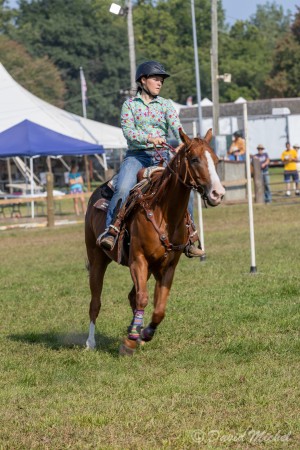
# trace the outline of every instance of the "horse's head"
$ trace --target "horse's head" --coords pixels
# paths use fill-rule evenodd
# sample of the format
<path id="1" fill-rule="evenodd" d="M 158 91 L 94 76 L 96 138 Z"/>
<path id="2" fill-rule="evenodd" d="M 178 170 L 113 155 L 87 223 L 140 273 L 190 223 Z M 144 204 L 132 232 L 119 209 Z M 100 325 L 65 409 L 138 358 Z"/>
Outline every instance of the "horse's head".
<path id="1" fill-rule="evenodd" d="M 216 206 L 220 204 L 225 194 L 225 190 L 221 183 L 216 170 L 216 166 L 218 162 L 218 158 L 209 145 L 212 137 L 212 129 L 209 129 L 204 138 L 204 139 L 197 138 L 191 139 L 180 129 L 180 134 L 183 144 L 179 152 L 184 152 L 188 167 L 186 178 L 186 182 L 200 193 L 204 199 L 206 199 L 209 205 Z"/>

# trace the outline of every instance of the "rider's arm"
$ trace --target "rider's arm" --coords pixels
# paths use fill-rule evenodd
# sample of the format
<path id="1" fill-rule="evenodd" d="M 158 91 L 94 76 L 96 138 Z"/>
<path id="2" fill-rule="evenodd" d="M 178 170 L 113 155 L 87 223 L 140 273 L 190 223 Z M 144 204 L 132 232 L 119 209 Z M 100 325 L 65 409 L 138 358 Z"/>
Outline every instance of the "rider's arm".
<path id="1" fill-rule="evenodd" d="M 135 125 L 135 121 L 134 114 L 135 114 L 133 101 L 128 100 L 123 103 L 121 114 L 121 126 L 124 136 L 129 144 L 146 146 L 148 141 L 149 131 L 142 129 L 137 129 Z"/>
<path id="2" fill-rule="evenodd" d="M 181 142 L 181 138 L 179 132 L 180 127 L 183 131 L 184 131 L 178 115 L 174 107 L 171 102 L 171 100 L 165 100 L 165 104 L 166 108 L 165 115 L 166 121 L 168 126 L 171 130 L 174 136 L 180 144 Z"/>

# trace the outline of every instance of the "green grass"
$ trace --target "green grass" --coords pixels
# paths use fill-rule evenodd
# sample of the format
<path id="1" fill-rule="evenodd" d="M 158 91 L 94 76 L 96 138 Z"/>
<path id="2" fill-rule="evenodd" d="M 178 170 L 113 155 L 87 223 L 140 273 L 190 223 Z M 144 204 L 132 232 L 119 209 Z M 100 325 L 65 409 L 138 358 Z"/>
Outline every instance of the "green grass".
<path id="1" fill-rule="evenodd" d="M 132 286 L 128 270 L 115 264 L 109 267 L 103 294 L 103 306 L 97 324 L 97 352 L 88 352 L 83 349 L 88 330 L 89 287 L 85 264 L 83 225 L 50 229 L 6 231 L 0 234 L 1 263 L 1 302 L 0 449 L 222 449 L 299 448 L 299 354 L 300 296 L 299 265 L 299 205 L 280 206 L 272 205 L 254 206 L 257 274 L 250 275 L 250 253 L 247 205 L 223 206 L 203 211 L 207 259 L 205 263 L 182 257 L 175 276 L 166 316 L 152 342 L 148 343 L 131 358 L 118 356 L 118 346 L 132 317 L 126 296 Z M 152 308 L 149 304 L 145 319 L 150 320 Z M 153 294 L 154 284 L 150 279 L 149 290 Z"/>

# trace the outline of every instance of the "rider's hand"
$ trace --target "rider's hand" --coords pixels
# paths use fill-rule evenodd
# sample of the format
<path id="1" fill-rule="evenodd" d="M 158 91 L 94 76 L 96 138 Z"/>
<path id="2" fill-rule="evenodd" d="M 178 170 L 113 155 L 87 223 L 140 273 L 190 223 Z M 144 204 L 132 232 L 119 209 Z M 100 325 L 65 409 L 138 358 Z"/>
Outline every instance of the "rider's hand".
<path id="1" fill-rule="evenodd" d="M 148 137 L 148 141 L 149 143 L 153 143 L 156 147 L 158 145 L 162 145 L 166 142 L 164 138 L 158 137 Z"/>

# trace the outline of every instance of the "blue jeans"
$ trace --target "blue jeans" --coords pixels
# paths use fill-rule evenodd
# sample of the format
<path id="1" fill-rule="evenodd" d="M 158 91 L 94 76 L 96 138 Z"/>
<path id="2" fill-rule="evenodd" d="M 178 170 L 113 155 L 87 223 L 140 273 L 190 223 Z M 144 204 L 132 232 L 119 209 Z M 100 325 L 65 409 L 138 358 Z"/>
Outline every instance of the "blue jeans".
<path id="1" fill-rule="evenodd" d="M 263 175 L 264 191 L 264 198 L 266 203 L 270 203 L 272 200 L 272 196 L 269 184 L 270 182 L 269 174 L 268 172 L 264 173 L 263 171 Z"/>
<path id="2" fill-rule="evenodd" d="M 119 171 L 115 185 L 115 192 L 110 202 L 106 220 L 106 225 L 107 229 L 115 220 L 115 215 L 123 204 L 128 196 L 130 191 L 137 182 L 137 174 L 140 169 L 159 165 L 159 160 L 154 157 L 158 154 L 154 151 L 140 150 L 142 151 L 134 150 L 128 150 Z M 193 219 L 193 195 L 191 195 L 188 207 L 189 211 Z M 169 151 L 163 151 L 161 153 L 164 159 L 168 161 L 170 159 L 170 155 Z"/>

